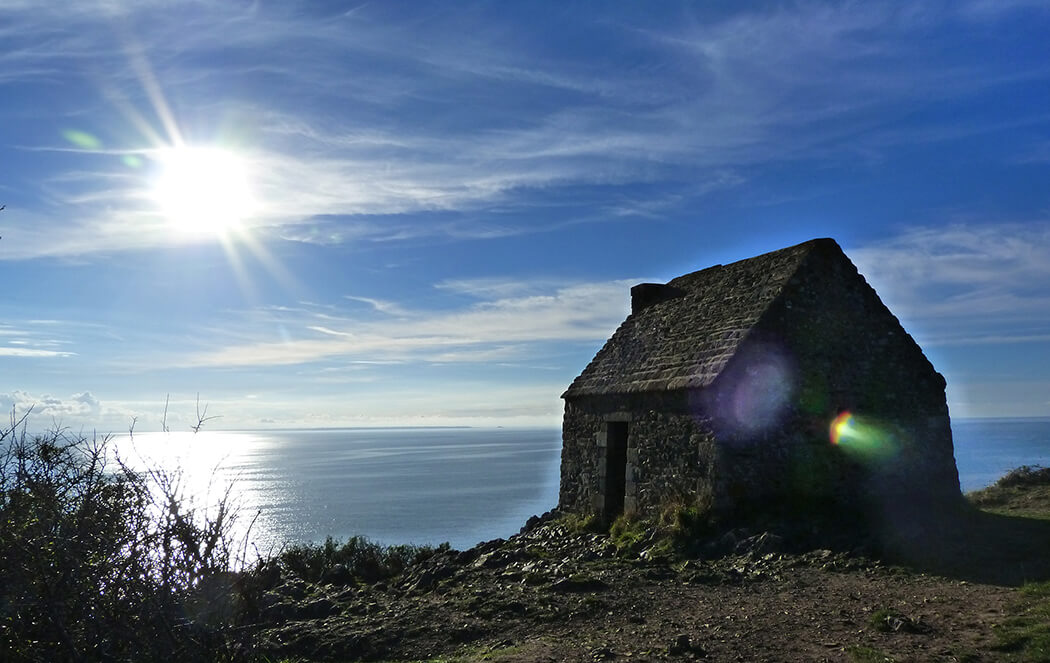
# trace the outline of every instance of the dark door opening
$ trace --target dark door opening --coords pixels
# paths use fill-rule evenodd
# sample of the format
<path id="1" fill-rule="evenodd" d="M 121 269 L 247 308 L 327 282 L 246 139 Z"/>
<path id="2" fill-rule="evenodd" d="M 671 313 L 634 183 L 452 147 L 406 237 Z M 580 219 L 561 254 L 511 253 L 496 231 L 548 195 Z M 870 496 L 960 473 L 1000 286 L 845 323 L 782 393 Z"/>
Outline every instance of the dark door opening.
<path id="1" fill-rule="evenodd" d="M 611 521 L 623 512 L 626 482 L 628 427 L 628 422 L 607 422 L 607 428 L 604 509 L 603 514 L 606 520 Z"/>

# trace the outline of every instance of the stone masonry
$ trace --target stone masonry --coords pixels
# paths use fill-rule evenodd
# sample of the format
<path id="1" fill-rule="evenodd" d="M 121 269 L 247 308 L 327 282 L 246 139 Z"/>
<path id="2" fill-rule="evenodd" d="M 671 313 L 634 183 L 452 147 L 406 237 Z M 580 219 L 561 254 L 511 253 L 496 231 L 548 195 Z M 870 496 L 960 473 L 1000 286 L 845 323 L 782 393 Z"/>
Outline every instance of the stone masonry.
<path id="1" fill-rule="evenodd" d="M 943 379 L 833 240 L 819 239 L 724 266 L 718 265 L 659 284 L 643 284 L 632 289 L 632 312 L 565 393 L 560 507 L 575 512 L 596 512 L 610 519 L 623 511 L 652 512 L 671 502 L 700 503 L 719 512 L 789 500 L 816 500 L 849 507 L 869 508 L 901 503 L 914 507 L 956 500 L 960 495 Z"/>

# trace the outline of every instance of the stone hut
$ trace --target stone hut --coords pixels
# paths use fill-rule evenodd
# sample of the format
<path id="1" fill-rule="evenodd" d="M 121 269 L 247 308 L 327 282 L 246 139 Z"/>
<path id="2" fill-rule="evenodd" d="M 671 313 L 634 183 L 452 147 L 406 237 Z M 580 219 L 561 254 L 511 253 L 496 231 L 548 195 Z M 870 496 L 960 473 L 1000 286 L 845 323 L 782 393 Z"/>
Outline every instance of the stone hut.
<path id="1" fill-rule="evenodd" d="M 641 284 L 631 289 L 632 312 L 563 395 L 565 405 L 559 506 L 567 511 L 599 513 L 609 520 L 624 510 L 651 514 L 669 502 L 693 500 L 719 513 L 799 499 L 862 508 L 892 505 L 902 508 L 959 500 L 960 492 L 945 394 L 946 382 L 833 239 L 816 239 L 789 248 L 680 276 L 665 284 Z"/>

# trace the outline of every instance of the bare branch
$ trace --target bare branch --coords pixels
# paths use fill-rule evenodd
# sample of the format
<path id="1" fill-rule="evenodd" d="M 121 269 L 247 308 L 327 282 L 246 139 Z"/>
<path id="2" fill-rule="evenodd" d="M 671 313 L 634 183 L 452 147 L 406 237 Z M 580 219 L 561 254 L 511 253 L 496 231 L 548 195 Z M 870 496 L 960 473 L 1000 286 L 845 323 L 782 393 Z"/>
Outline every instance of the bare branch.
<path id="1" fill-rule="evenodd" d="M 22 426 L 24 433 L 27 420 L 35 406 L 31 406 L 19 417 L 16 416 L 16 409 L 14 405 L 12 405 L 10 420 L 10 427 L 6 430 L 0 429 L 0 440 L 2 440 L 9 435 L 14 435 L 16 432 L 19 426 Z"/>
<path id="2" fill-rule="evenodd" d="M 220 418 L 222 418 L 219 415 L 207 416 L 208 403 L 204 405 L 203 413 L 201 409 L 199 399 L 199 391 L 196 398 L 196 404 L 197 424 L 190 427 L 194 434 L 198 433 L 204 423 L 210 420 Z"/>

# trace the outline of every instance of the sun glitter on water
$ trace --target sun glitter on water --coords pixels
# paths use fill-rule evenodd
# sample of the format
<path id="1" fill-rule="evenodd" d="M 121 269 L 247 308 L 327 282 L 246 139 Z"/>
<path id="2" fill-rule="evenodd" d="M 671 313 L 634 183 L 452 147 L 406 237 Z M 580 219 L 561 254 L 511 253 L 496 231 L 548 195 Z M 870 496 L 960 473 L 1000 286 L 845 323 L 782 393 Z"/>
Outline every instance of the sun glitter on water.
<path id="1" fill-rule="evenodd" d="M 219 148 L 185 146 L 160 150 L 155 156 L 160 168 L 151 190 L 151 198 L 176 232 L 193 235 L 210 235 L 223 236 L 242 227 L 242 222 L 256 210 L 256 203 L 250 184 L 250 173 L 245 160 L 231 151 Z"/>

